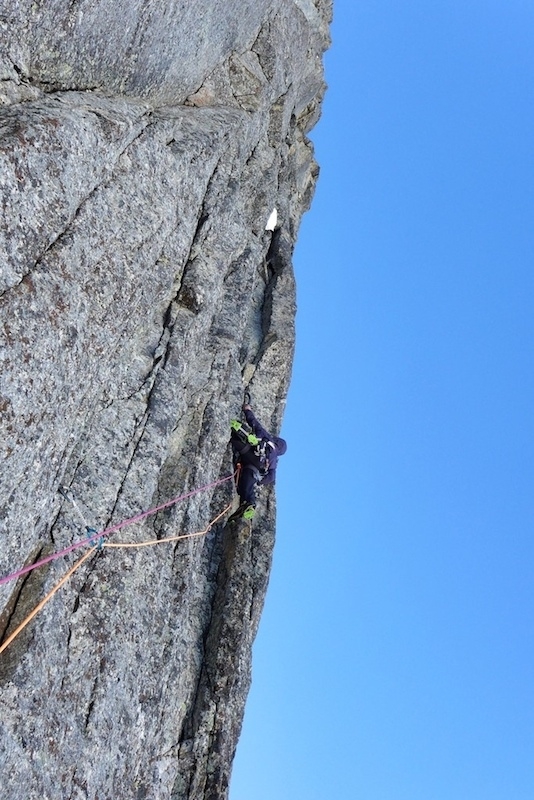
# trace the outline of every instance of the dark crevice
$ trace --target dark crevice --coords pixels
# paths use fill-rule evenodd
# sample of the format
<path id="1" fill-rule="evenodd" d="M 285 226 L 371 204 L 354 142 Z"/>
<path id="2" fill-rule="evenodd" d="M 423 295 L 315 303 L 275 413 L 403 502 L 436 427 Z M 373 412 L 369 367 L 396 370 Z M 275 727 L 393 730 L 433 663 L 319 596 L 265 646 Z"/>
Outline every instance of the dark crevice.
<path id="1" fill-rule="evenodd" d="M 76 767 L 73 774 L 72 778 L 72 782 L 83 794 L 86 799 L 87 800 L 88 797 L 87 782 L 85 778 L 78 778 L 78 767 Z"/>
<path id="2" fill-rule="evenodd" d="M 91 560 L 85 564 L 86 569 L 86 573 L 80 586 L 76 593 L 74 606 L 76 606 L 75 611 L 79 606 L 81 595 L 85 593 L 88 582 L 96 567 L 98 562 L 98 558 L 103 556 L 104 552 L 105 551 L 101 550 L 93 554 L 93 556 Z"/>
<path id="3" fill-rule="evenodd" d="M 96 676 L 91 689 L 89 701 L 85 715 L 84 726 L 86 730 L 88 727 L 91 715 L 96 699 L 96 689 L 98 680 Z"/>
<path id="4" fill-rule="evenodd" d="M 220 591 L 221 567 L 224 556 L 223 540 L 228 534 L 228 524 L 217 526 L 217 538 L 220 546 L 211 548 L 208 571 L 213 576 L 210 582 L 209 599 L 209 614 L 205 622 L 198 646 L 202 655 L 201 665 L 197 678 L 195 689 L 189 705 L 189 711 L 184 720 L 180 737 L 177 746 L 179 747 L 185 742 L 193 740 L 200 724 L 198 719 L 204 704 L 203 692 L 211 685 L 211 677 L 207 666 L 208 656 L 209 637 L 214 625 L 215 605 L 216 594 Z"/>
<path id="5" fill-rule="evenodd" d="M 0 644 L 4 641 L 7 636 L 11 624 L 17 612 L 17 605 L 23 591 L 32 573 L 28 572 L 15 582 L 15 586 L 0 616 Z M 34 563 L 39 560 L 43 552 L 43 548 L 40 544 L 32 553 L 23 565 L 25 567 Z"/>
<path id="6" fill-rule="evenodd" d="M 133 438 L 137 437 L 137 438 L 130 457 L 124 469 L 122 480 L 118 488 L 113 506 L 108 516 L 107 520 L 104 524 L 103 529 L 109 527 L 112 523 L 113 516 L 122 495 L 125 484 L 128 478 L 130 469 L 135 458 L 143 436 L 149 416 L 148 408 L 141 420 L 136 427 Z"/>
<path id="7" fill-rule="evenodd" d="M 3 629 L 2 642 L 4 642 L 36 605 L 39 600 L 46 578 L 49 572 L 49 564 L 30 572 L 20 579 L 20 583 L 15 588 L 2 615 L 2 625 Z M 1 656 L 0 663 L 0 682 L 10 680 L 16 669 L 18 662 L 26 650 L 33 634 L 31 622 L 11 643 Z M 33 563 L 50 551 L 40 546 L 33 552 L 29 563 Z"/>
<path id="8" fill-rule="evenodd" d="M 204 193 L 204 200 L 199 213 L 196 227 L 192 238 L 188 256 L 186 260 L 180 283 L 171 304 L 176 301 L 182 306 L 196 313 L 200 310 L 195 300 L 194 293 L 189 290 L 188 283 L 188 275 L 190 266 L 193 264 L 196 257 L 196 251 L 210 217 L 210 214 L 206 207 L 208 198 L 211 192 L 212 187 L 222 159 L 219 157 L 207 181 Z M 171 334 L 173 325 L 170 328 Z"/>
<path id="9" fill-rule="evenodd" d="M 44 78 L 28 75 L 24 77 L 29 83 L 42 91 L 49 94 L 53 93 L 56 94 L 76 92 L 86 92 L 97 91 L 102 88 L 100 84 L 89 85 L 81 87 L 75 84 L 68 86 L 61 82 L 48 80 Z"/>
<path id="10" fill-rule="evenodd" d="M 181 301 L 180 295 L 184 284 L 184 279 L 187 273 L 188 266 L 194 259 L 192 253 L 202 234 L 204 227 L 209 219 L 209 214 L 202 204 L 194 233 L 192 237 L 188 256 L 178 284 L 163 314 L 162 323 L 162 331 L 158 342 L 154 350 L 154 357 L 152 366 L 139 388 L 130 394 L 126 399 L 131 399 L 146 386 L 149 381 L 154 379 L 147 398 L 147 408 L 150 404 L 151 397 L 155 387 L 157 375 L 160 369 L 165 369 L 170 355 L 171 349 L 170 345 L 176 317 L 176 304 Z M 208 180 L 204 196 L 206 197 L 220 162 L 218 160 Z"/>
<path id="11" fill-rule="evenodd" d="M 257 151 L 259 150 L 260 146 L 260 142 L 258 142 L 253 148 L 250 153 L 245 162 L 245 163 L 243 171 L 244 173 L 245 169 L 250 168 L 254 161 L 256 157 Z"/>
<path id="12" fill-rule="evenodd" d="M 61 503 L 56 514 L 50 524 L 49 529 L 49 534 L 52 545 L 56 547 L 56 540 L 54 536 L 54 529 L 62 512 L 63 504 Z M 56 485 L 58 481 L 59 470 L 56 470 L 55 478 L 52 485 Z"/>
<path id="13" fill-rule="evenodd" d="M 266 266 L 276 274 L 278 274 L 282 272 L 285 266 L 285 261 L 281 254 L 280 249 L 281 237 L 282 231 L 281 227 L 276 227 L 272 234 L 267 254 L 265 258 Z"/>
<path id="14" fill-rule="evenodd" d="M 220 527 L 221 546 L 218 555 L 218 567 L 214 575 L 213 586 L 210 592 L 211 598 L 209 616 L 206 620 L 201 640 L 199 644 L 202 654 L 202 661 L 188 713 L 185 719 L 178 744 L 179 748 L 189 742 L 194 749 L 196 736 L 203 723 L 203 716 L 208 705 L 213 703 L 217 706 L 215 699 L 215 683 L 219 669 L 217 662 L 219 645 L 232 623 L 225 620 L 229 605 L 233 601 L 227 590 L 233 571 L 233 567 L 238 556 L 238 551 L 242 549 L 244 540 L 239 536 L 244 524 L 248 530 L 248 524 L 235 520 Z M 210 740 L 218 733 L 216 727 L 208 732 Z M 190 778 L 192 782 L 196 771 L 194 767 L 190 772 Z M 218 710 L 215 710 L 215 720 L 219 715 Z"/>
<path id="15" fill-rule="evenodd" d="M 17 64 L 11 59 L 9 59 L 12 65 L 14 70 L 20 78 L 21 77 L 26 77 L 24 72 L 21 67 Z"/>

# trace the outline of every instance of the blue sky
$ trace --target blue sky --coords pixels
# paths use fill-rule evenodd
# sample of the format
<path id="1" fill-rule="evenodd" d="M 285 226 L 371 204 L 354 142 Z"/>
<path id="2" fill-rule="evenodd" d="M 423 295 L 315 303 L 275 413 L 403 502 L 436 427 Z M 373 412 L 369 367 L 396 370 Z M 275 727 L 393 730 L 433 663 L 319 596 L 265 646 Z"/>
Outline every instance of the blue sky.
<path id="1" fill-rule="evenodd" d="M 325 58 L 329 86 L 321 121 L 313 133 L 321 175 L 313 207 L 303 221 L 295 258 L 299 297 L 297 357 L 283 430 L 290 447 L 278 470 L 279 517 L 273 574 L 254 654 L 253 682 L 232 779 L 230 800 L 323 800 L 336 797 L 369 800 L 531 800 L 534 796 L 534 652 L 533 430 L 534 388 L 534 4 L 529 1 L 440 2 L 334 0 L 333 46 Z"/>

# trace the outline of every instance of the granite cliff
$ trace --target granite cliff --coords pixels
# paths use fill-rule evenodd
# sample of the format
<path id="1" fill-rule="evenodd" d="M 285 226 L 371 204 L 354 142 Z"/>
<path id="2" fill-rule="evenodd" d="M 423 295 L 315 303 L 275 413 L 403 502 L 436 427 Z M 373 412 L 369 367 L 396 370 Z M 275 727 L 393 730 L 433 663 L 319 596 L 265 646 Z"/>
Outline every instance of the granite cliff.
<path id="1" fill-rule="evenodd" d="M 318 118 L 324 88 L 321 57 L 328 43 L 331 0 L 0 0 L 0 192 L 3 214 L 0 235 L 0 576 L 84 538 L 84 520 L 98 531 L 178 495 L 212 483 L 232 472 L 228 423 L 239 411 L 246 386 L 262 421 L 276 431 L 280 426 L 293 355 L 295 290 L 291 259 L 301 217 L 311 201 L 318 171 L 307 134 Z M 134 800 L 213 800 L 225 797 L 250 680 L 251 649 L 267 588 L 274 539 L 275 494 L 266 491 L 253 524 L 216 522 L 207 534 L 139 549 L 99 548 L 0 656 L 0 755 L 3 800 Z M 109 541 L 136 542 L 202 531 L 233 499 L 229 480 L 116 533 Z M 80 550 L 0 586 L 0 635 L 4 640 L 79 558 Z M 278 211 L 276 231 L 264 230 L 273 207 Z M 67 486 L 79 511 L 59 493 Z"/>

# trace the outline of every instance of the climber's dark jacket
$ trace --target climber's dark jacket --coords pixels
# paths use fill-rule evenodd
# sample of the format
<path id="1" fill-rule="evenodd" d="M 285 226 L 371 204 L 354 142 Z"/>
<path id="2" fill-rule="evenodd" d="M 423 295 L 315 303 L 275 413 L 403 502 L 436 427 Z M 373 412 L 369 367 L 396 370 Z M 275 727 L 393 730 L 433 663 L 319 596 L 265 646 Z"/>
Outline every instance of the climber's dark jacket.
<path id="1" fill-rule="evenodd" d="M 278 459 L 278 457 L 286 452 L 287 448 L 287 444 L 285 440 L 279 437 L 272 436 L 261 424 L 250 409 L 246 409 L 244 413 L 247 422 L 257 437 L 275 446 L 273 447 L 268 447 L 267 450 L 269 461 L 269 467 L 267 472 L 262 478 L 260 482 L 262 485 L 274 483 Z M 246 453 L 242 461 L 246 461 Z"/>
<path id="2" fill-rule="evenodd" d="M 287 445 L 284 439 L 271 435 L 261 424 L 250 409 L 245 409 L 244 413 L 247 423 L 258 438 L 267 443 L 265 450 L 268 461 L 267 465 L 260 462 L 255 452 L 255 448 L 245 445 L 236 437 L 232 435 L 232 445 L 236 459 L 242 466 L 237 487 L 240 496 L 243 501 L 255 504 L 255 490 L 257 485 L 265 485 L 274 483 L 275 479 L 278 457 L 286 452 Z"/>

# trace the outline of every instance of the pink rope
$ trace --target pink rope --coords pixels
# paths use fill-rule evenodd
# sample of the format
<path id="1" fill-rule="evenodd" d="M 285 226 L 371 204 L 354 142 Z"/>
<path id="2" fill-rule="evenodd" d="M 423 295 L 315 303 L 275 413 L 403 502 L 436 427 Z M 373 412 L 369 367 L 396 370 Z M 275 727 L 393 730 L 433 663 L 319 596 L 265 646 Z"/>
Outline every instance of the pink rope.
<path id="1" fill-rule="evenodd" d="M 179 502 L 209 489 L 217 486 L 233 478 L 234 474 L 232 474 L 206 485 L 193 490 L 166 502 L 161 505 L 140 513 L 133 517 L 125 520 L 94 534 L 86 539 L 81 540 L 62 550 L 54 553 L 32 564 L 26 566 L 0 579 L 0 585 L 4 584 L 69 553 L 76 549 L 84 546 L 88 544 L 95 545 L 98 539 L 109 536 L 119 530 L 129 525 L 136 523 L 145 518 L 169 507 Z"/>

